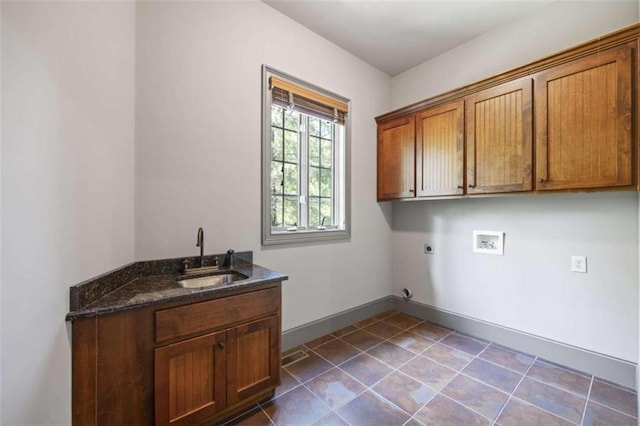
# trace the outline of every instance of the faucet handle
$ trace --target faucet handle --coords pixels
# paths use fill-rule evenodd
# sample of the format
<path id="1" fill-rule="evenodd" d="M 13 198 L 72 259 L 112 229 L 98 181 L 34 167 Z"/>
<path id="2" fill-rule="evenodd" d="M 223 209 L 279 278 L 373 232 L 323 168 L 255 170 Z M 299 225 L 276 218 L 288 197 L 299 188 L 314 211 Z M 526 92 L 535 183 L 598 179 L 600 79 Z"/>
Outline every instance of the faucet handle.
<path id="1" fill-rule="evenodd" d="M 188 259 L 184 259 L 182 262 L 183 267 L 182 268 L 182 272 L 185 273 L 189 270 L 189 267 L 190 263 Z"/>
<path id="2" fill-rule="evenodd" d="M 233 266 L 233 254 L 236 252 L 232 249 L 228 249 L 226 253 L 223 265 L 223 267 L 228 267 L 232 268 Z"/>

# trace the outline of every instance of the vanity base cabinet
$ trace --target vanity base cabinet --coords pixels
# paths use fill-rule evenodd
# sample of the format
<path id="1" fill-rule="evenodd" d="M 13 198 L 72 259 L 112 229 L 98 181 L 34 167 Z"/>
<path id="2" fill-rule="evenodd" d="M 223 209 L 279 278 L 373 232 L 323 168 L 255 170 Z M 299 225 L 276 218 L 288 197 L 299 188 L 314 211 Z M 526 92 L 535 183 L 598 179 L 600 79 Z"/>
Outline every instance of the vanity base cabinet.
<path id="1" fill-rule="evenodd" d="M 275 283 L 209 300 L 177 303 L 147 307 L 76 320 L 72 324 L 72 421 L 74 425 L 116 424 L 121 425 L 184 425 L 211 424 L 228 417 L 259 401 L 272 397 L 276 387 L 280 383 L 281 283 Z M 214 315 L 225 320 L 204 325 L 201 318 L 192 318 L 198 325 L 198 330 L 179 328 L 187 334 L 177 332 L 170 340 L 158 342 L 158 313 L 176 313 L 176 318 L 189 322 L 189 314 L 202 311 L 202 306 L 213 301 L 223 302 L 216 305 L 234 311 L 222 316 Z M 258 306 L 238 307 L 244 295 L 247 302 L 259 301 Z M 233 302 L 225 305 L 225 299 Z"/>

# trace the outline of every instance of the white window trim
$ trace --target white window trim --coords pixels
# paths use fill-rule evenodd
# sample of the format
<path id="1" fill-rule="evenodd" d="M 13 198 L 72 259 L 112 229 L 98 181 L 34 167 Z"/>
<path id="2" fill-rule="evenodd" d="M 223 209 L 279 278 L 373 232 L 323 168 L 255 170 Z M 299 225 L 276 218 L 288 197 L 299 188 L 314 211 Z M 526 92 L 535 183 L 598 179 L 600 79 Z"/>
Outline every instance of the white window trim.
<path id="1" fill-rule="evenodd" d="M 271 226 L 271 93 L 269 89 L 269 77 L 274 76 L 285 79 L 297 84 L 346 103 L 350 106 L 350 100 L 296 78 L 267 66 L 262 65 L 262 112 L 261 116 L 262 130 L 262 207 L 261 211 L 262 235 L 262 245 L 272 245 L 302 243 L 350 239 L 350 228 L 351 207 L 350 192 L 351 187 L 350 176 L 350 153 L 351 125 L 350 118 L 351 114 L 347 114 L 344 126 L 344 140 L 340 141 L 344 146 L 344 158 L 337 158 L 333 161 L 344 161 L 343 171 L 344 175 L 344 198 L 341 198 L 339 185 L 334 185 L 334 212 L 336 220 L 344 222 L 344 229 L 340 228 L 336 229 L 328 228 L 323 230 L 313 229 L 302 229 L 295 231 L 274 232 Z M 339 204 L 344 199 L 344 217 L 340 217 L 342 213 Z M 336 168 L 335 173 L 340 173 L 340 168 Z"/>

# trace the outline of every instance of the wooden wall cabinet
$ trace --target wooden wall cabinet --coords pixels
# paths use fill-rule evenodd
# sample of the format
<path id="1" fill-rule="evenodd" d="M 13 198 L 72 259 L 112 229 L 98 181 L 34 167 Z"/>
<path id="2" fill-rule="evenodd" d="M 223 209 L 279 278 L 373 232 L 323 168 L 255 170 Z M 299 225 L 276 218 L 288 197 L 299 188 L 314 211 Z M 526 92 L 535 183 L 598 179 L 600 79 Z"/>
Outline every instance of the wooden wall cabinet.
<path id="1" fill-rule="evenodd" d="M 416 168 L 417 196 L 421 197 L 428 196 L 459 195 L 464 193 L 464 101 L 455 101 L 429 108 L 417 113 L 415 117 L 416 127 Z"/>
<path id="2" fill-rule="evenodd" d="M 637 138 L 638 90 L 638 48 L 640 29 L 639 24 L 550 57 L 494 77 L 377 117 L 378 129 L 378 201 L 420 197 L 439 198 L 455 196 L 482 196 L 515 192 L 615 190 L 638 190 L 638 142 Z"/>
<path id="3" fill-rule="evenodd" d="M 517 81 L 504 84 L 476 93 L 466 99 L 467 110 L 466 117 L 466 166 L 468 186 L 467 193 L 471 194 L 484 193 L 498 193 L 520 191 L 530 191 L 532 187 L 532 132 L 532 79 L 526 78 Z"/>
<path id="4" fill-rule="evenodd" d="M 211 300 L 146 307 L 73 321 L 73 425 L 120 424 L 190 425 L 212 424 L 272 395 L 280 380 L 281 286 L 279 282 L 259 289 L 252 289 Z"/>
<path id="5" fill-rule="evenodd" d="M 411 115 L 393 121 L 382 123 L 378 125 L 377 163 L 378 167 L 377 184 L 377 196 L 379 200 L 386 200 L 415 197 L 415 117 Z"/>
<path id="6" fill-rule="evenodd" d="M 535 81 L 536 93 L 536 118 L 537 190 L 600 188 L 632 185 L 632 165 L 632 48 L 625 45 L 588 56 L 550 69 L 538 74 Z"/>

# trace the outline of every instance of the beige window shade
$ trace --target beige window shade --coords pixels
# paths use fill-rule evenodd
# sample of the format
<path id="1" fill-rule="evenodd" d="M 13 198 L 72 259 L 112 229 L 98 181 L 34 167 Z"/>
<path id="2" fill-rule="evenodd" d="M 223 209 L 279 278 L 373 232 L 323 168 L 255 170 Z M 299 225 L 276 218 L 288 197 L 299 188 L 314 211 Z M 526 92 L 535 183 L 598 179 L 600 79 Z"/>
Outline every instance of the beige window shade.
<path id="1" fill-rule="evenodd" d="M 283 80 L 274 77 L 270 77 L 269 81 L 272 94 L 272 103 L 286 107 L 291 107 L 303 113 L 314 116 L 341 124 L 345 124 L 346 115 L 348 111 L 348 104 L 335 99 L 318 93 Z"/>

